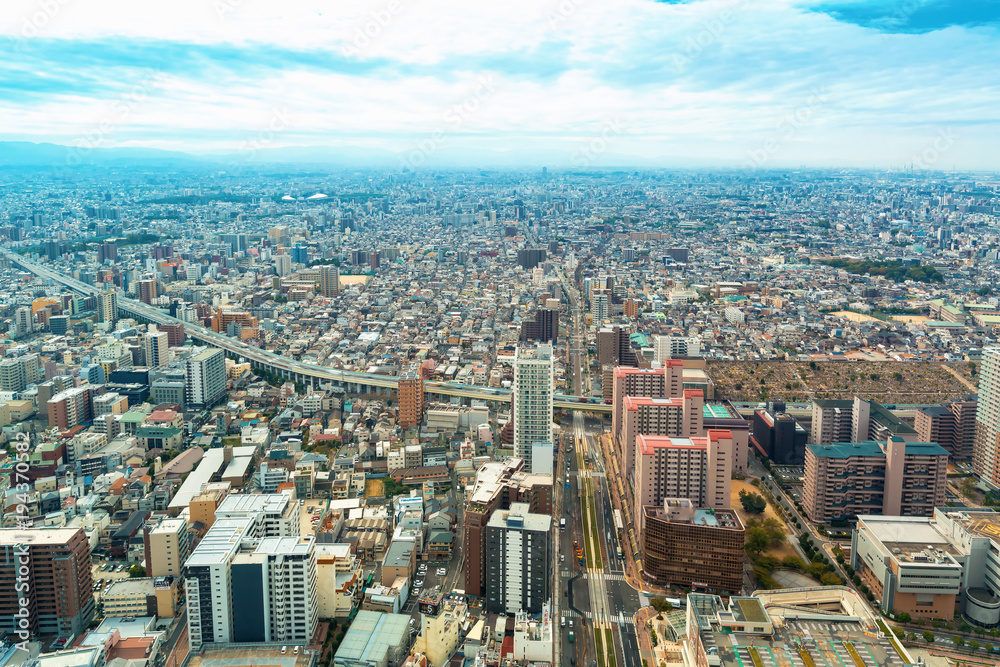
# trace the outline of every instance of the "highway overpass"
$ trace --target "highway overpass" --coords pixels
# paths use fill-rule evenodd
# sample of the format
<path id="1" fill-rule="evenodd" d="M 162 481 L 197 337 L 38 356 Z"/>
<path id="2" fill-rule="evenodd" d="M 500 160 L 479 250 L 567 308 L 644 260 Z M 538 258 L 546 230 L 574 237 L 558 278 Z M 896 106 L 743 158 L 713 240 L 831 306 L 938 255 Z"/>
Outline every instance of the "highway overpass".
<path id="1" fill-rule="evenodd" d="M 241 341 L 196 324 L 182 322 L 160 309 L 135 300 L 125 298 L 119 293 L 117 301 L 119 314 L 141 321 L 159 324 L 172 323 L 184 323 L 186 335 L 198 342 L 225 350 L 233 357 L 246 359 L 253 366 L 290 380 L 315 387 L 327 383 L 342 385 L 346 390 L 358 393 L 372 391 L 376 393 L 395 392 L 398 388 L 398 377 L 329 368 L 300 362 L 246 344 Z M 425 394 L 509 403 L 512 391 L 458 383 L 425 382 Z M 9 251 L 4 251 L 3 257 L 15 265 L 44 279 L 50 280 L 82 295 L 95 295 L 101 290 L 64 274 L 46 268 Z M 603 399 L 561 395 L 554 395 L 554 409 L 610 413 L 612 406 L 604 403 Z"/>

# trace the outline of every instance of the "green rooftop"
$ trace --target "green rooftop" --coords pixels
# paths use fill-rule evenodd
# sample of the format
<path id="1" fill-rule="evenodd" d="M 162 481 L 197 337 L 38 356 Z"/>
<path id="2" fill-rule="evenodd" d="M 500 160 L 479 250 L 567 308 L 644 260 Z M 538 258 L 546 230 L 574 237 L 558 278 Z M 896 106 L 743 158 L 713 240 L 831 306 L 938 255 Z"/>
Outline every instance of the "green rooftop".
<path id="1" fill-rule="evenodd" d="M 717 418 L 719 419 L 732 418 L 732 416 L 727 409 L 723 405 L 713 404 L 705 404 L 703 407 L 703 418 Z"/>
<path id="2" fill-rule="evenodd" d="M 865 441 L 857 443 L 834 443 L 825 445 L 813 444 L 807 444 L 806 447 L 817 457 L 845 459 L 852 457 L 879 457 L 884 456 L 880 443 L 872 441 Z M 924 443 L 906 442 L 905 454 L 909 456 L 948 456 L 948 451 L 936 443 Z"/>

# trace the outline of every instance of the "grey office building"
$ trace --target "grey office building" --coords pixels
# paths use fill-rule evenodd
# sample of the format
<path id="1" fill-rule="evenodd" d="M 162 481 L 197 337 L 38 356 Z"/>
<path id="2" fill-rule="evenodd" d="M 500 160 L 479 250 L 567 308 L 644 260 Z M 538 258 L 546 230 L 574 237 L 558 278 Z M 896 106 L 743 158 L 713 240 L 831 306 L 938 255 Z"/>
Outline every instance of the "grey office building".
<path id="1" fill-rule="evenodd" d="M 486 584 L 485 588 L 486 610 L 492 613 L 515 613 L 523 610 L 532 613 L 539 613 L 551 595 L 551 516 L 530 513 L 528 503 L 513 503 L 509 510 L 496 509 L 488 522 L 486 539 L 488 547 Z"/>

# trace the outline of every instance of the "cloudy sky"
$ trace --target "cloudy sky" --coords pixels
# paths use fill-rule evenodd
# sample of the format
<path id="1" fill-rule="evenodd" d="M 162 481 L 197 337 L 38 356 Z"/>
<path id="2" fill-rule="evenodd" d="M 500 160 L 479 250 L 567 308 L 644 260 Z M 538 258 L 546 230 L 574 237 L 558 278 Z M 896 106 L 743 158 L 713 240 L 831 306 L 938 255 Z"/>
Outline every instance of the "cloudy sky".
<path id="1" fill-rule="evenodd" d="M 897 167 L 911 163 L 936 169 L 998 169 L 1000 165 L 1000 0 L 909 0 L 814 2 L 807 0 L 702 0 L 655 2 L 648 0 L 126 0 L 2 0 L 0 20 L 0 140 L 228 153 L 294 146 L 318 146 L 396 156 L 408 164 L 524 162 L 559 167 L 621 165 Z"/>

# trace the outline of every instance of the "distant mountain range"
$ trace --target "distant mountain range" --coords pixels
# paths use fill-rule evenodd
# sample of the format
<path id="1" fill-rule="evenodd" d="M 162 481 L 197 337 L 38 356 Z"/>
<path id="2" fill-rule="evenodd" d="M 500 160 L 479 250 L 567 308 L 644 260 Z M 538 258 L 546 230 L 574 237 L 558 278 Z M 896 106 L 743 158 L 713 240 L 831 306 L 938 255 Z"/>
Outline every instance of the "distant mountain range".
<path id="1" fill-rule="evenodd" d="M 399 152 L 354 145 L 337 146 L 297 146 L 265 148 L 223 153 L 192 153 L 146 148 L 82 148 L 49 143 L 9 142 L 0 141 L 0 167 L 73 168 L 84 166 L 114 167 L 119 166 L 198 167 L 223 171 L 239 171 L 279 165 L 319 165 L 350 168 L 384 168 L 400 170 L 404 168 L 521 168 L 544 165 L 556 170 L 588 168 L 579 155 L 565 149 L 548 151 L 539 148 L 505 151 L 470 149 L 443 145 L 426 152 L 416 148 Z M 691 159 L 671 157 L 658 160 L 605 152 L 592 166 L 597 169 L 674 167 L 679 168 L 725 168 L 735 166 L 722 160 Z"/>

